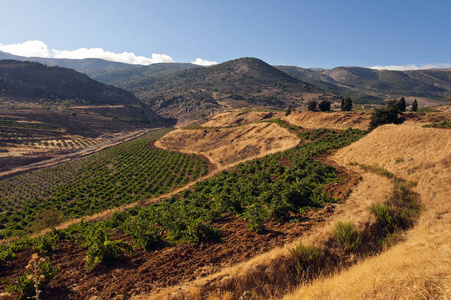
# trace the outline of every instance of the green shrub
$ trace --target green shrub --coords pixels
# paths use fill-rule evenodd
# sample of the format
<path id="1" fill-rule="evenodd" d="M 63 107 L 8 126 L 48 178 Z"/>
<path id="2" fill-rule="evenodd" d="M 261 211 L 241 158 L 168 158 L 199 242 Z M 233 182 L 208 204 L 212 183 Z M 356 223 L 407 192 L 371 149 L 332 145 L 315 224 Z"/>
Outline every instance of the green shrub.
<path id="1" fill-rule="evenodd" d="M 336 239 L 336 240 L 345 251 L 357 251 L 361 244 L 361 240 L 360 235 L 357 230 L 355 226 L 350 222 L 346 222 L 338 221 L 335 225 L 333 229 L 333 233 Z"/>
<path id="2" fill-rule="evenodd" d="M 149 252 L 157 248 L 160 241 L 161 241 L 160 228 L 153 226 L 147 221 L 139 216 L 130 219 L 127 223 L 127 230 L 131 235 L 135 244 L 140 246 Z"/>
<path id="3" fill-rule="evenodd" d="M 15 254 L 13 249 L 9 245 L 3 246 L 5 245 L 1 245 L 0 248 L 0 270 L 2 270 L 7 264 L 7 263 L 15 258 Z"/>
<path id="4" fill-rule="evenodd" d="M 45 235 L 36 238 L 33 248 L 40 251 L 42 253 L 47 253 L 47 252 L 55 250 L 59 248 L 59 242 L 62 240 L 67 238 L 67 236 L 63 231 L 59 231 L 54 228 L 53 228 L 51 232 Z"/>
<path id="5" fill-rule="evenodd" d="M 404 120 L 402 116 L 402 112 L 400 109 L 399 103 L 396 101 L 391 101 L 383 108 L 375 109 L 372 113 L 369 125 L 370 130 L 371 130 L 381 125 L 388 124 L 401 124 Z"/>
<path id="6" fill-rule="evenodd" d="M 248 228 L 252 231 L 254 231 L 258 233 L 262 231 L 264 228 L 264 223 L 267 219 L 267 214 L 262 204 L 260 203 L 256 203 L 254 204 L 253 204 L 247 208 L 244 214 L 244 218 L 248 221 Z"/>
<path id="7" fill-rule="evenodd" d="M 85 235 L 85 241 L 83 244 L 83 246 L 88 248 L 86 259 L 85 268 L 89 271 L 93 270 L 98 263 L 107 263 L 113 261 L 119 257 L 123 255 L 123 253 L 127 251 L 132 255 L 134 255 L 133 248 L 128 243 L 118 240 L 111 240 L 109 236 L 103 229 L 97 228 L 93 228 L 92 230 L 88 230 Z"/>
<path id="8" fill-rule="evenodd" d="M 424 125 L 423 127 L 440 128 L 451 128 L 451 121 L 447 120 L 442 120 L 444 121 L 441 121 L 434 123 Z"/>
<path id="9" fill-rule="evenodd" d="M 397 226 L 395 220 L 395 213 L 392 208 L 392 207 L 387 204 L 373 204 L 369 207 L 370 213 L 371 211 L 382 224 L 386 230 L 390 232 L 394 230 Z"/>
<path id="10" fill-rule="evenodd" d="M 297 281 L 306 280 L 311 278 L 314 276 L 319 274 L 324 265 L 325 261 L 325 256 L 323 251 L 313 246 L 306 246 L 301 243 L 295 248 L 289 249 L 290 254 L 295 267 L 297 277 Z"/>
<path id="11" fill-rule="evenodd" d="M 200 220 L 196 220 L 198 221 L 193 224 L 189 226 L 188 226 L 186 234 L 184 238 L 184 240 L 195 243 L 199 243 L 203 241 L 219 239 L 220 237 L 220 230 L 216 228 L 213 227 L 205 222 L 204 222 Z"/>

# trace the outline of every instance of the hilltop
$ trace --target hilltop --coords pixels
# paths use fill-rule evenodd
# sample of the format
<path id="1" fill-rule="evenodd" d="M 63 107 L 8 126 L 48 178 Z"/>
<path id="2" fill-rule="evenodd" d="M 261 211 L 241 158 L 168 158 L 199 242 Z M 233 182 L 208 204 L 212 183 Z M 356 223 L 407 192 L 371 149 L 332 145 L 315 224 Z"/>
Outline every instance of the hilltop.
<path id="1" fill-rule="evenodd" d="M 152 109 L 163 116 L 178 119 L 179 123 L 197 119 L 229 109 L 252 107 L 256 108 L 261 107 L 269 108 L 284 109 L 289 106 L 302 106 L 305 100 L 312 97 L 323 95 L 322 91 L 312 85 L 296 79 L 260 60 L 255 58 L 241 58 L 205 68 L 193 68 L 158 77 L 153 76 L 122 82 L 118 86 L 134 92 L 141 100 L 149 104 Z M 335 96 L 323 94 L 327 97 L 332 98 Z"/>

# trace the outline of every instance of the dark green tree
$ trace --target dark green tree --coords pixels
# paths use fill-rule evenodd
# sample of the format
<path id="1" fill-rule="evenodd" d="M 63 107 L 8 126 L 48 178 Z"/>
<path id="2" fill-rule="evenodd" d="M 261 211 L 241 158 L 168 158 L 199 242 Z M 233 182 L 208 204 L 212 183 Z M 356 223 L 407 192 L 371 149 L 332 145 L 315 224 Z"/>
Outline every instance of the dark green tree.
<path id="1" fill-rule="evenodd" d="M 416 99 L 415 98 L 412 104 L 412 111 L 415 112 L 416 112 L 418 108 L 418 104 Z"/>
<path id="2" fill-rule="evenodd" d="M 319 103 L 318 107 L 320 110 L 321 111 L 330 111 L 331 103 L 331 102 L 327 100 L 323 100 Z"/>
<path id="3" fill-rule="evenodd" d="M 307 102 L 307 109 L 311 111 L 316 111 L 317 107 L 318 104 L 316 100 L 311 100 Z"/>
<path id="4" fill-rule="evenodd" d="M 345 97 L 347 98 L 343 98 L 341 104 L 341 110 L 344 111 L 351 111 L 352 109 L 352 101 L 350 97 Z"/>
<path id="5" fill-rule="evenodd" d="M 398 103 L 399 109 L 399 111 L 404 112 L 405 112 L 406 108 L 406 103 L 404 97 L 402 96 Z"/>

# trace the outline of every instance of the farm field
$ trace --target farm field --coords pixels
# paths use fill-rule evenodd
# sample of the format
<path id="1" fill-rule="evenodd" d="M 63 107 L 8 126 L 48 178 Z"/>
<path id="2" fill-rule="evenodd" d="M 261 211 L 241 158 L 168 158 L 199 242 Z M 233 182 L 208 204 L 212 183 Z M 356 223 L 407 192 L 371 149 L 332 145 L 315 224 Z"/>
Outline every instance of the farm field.
<path id="1" fill-rule="evenodd" d="M 90 151 L 125 139 L 129 136 L 158 126 L 137 120 L 142 114 L 136 115 L 137 107 L 120 105 L 86 106 L 56 106 L 47 107 L 40 104 L 38 99 L 30 98 L 0 96 L 0 177 L 5 173 L 29 166 L 30 164 L 37 163 L 52 159 L 60 159 L 67 155 L 73 154 L 82 151 Z"/>
<path id="2" fill-rule="evenodd" d="M 1 236 L 5 238 L 18 235 L 50 226 L 67 219 L 88 215 L 110 208 L 142 200 L 165 193 L 207 173 L 207 163 L 201 159 L 193 155 L 158 150 L 151 145 L 154 141 L 172 129 L 164 129 L 151 132 L 145 136 L 105 150 L 95 154 L 63 164 L 19 175 L 0 182 L 2 210 L 1 219 L 2 227 Z"/>
<path id="3" fill-rule="evenodd" d="M 20 239 L 9 244 L 0 245 L 0 289 L 5 290 L 4 299 L 13 299 L 21 292 L 15 288 L 34 252 L 48 258 L 58 270 L 41 295 L 41 299 L 196 299 L 279 299 L 289 292 L 302 288 L 302 294 L 287 295 L 288 299 L 307 298 L 357 298 L 361 295 L 375 295 L 381 299 L 388 298 L 379 287 L 389 285 L 388 279 L 374 282 L 359 289 L 360 294 L 335 294 L 321 286 L 344 285 L 339 276 L 347 276 L 348 269 L 359 274 L 365 273 L 365 263 L 379 258 L 365 259 L 372 254 L 403 262 L 398 248 L 405 246 L 426 250 L 430 248 L 415 244 L 414 240 L 430 241 L 427 231 L 436 230 L 436 246 L 443 250 L 442 265 L 450 255 L 446 250 L 446 233 L 442 229 L 449 220 L 445 202 L 449 177 L 446 172 L 450 154 L 442 149 L 449 149 L 449 131 L 441 120 L 436 124 L 442 128 L 424 128 L 412 122 L 407 125 L 386 125 L 369 132 L 357 129 L 324 129 L 307 130 L 287 122 L 283 117 L 267 120 L 263 114 L 246 113 L 239 118 L 223 116 L 212 124 L 175 131 L 165 130 L 155 137 L 147 136 L 87 157 L 111 162 L 105 167 L 96 167 L 94 162 L 87 160 L 92 167 L 88 173 L 102 169 L 98 179 L 124 172 L 124 181 L 139 179 L 140 169 L 134 169 L 129 174 L 120 168 L 121 154 L 128 153 L 128 147 L 147 151 L 131 151 L 140 158 L 126 161 L 123 166 L 135 166 L 146 159 L 148 153 L 160 153 L 159 161 L 176 161 L 174 167 L 163 168 L 178 170 L 180 156 L 187 156 L 189 161 L 199 161 L 203 168 L 193 167 L 180 183 L 177 179 L 160 194 L 170 192 L 207 173 L 207 162 L 190 153 L 202 153 L 192 148 L 200 133 L 224 138 L 229 130 L 239 132 L 231 144 L 247 143 L 257 148 L 269 142 L 264 139 L 251 139 L 244 133 L 251 128 L 282 129 L 290 134 L 284 136 L 297 140 L 293 147 L 286 149 L 276 147 L 264 156 L 256 152 L 247 156 L 248 160 L 229 166 L 216 162 L 216 171 L 182 191 L 163 198 L 160 202 L 146 203 L 141 196 L 149 187 L 139 190 L 124 202 L 105 201 L 105 207 L 97 211 L 88 200 L 81 211 L 71 205 L 57 210 L 73 217 L 82 216 L 82 211 L 101 212 L 107 208 L 134 202 L 139 205 L 106 214 L 94 221 L 80 221 L 64 229 L 54 230 L 42 236 Z M 444 269 L 435 268 L 424 279 L 408 277 L 411 283 L 419 287 L 419 293 L 440 299 L 450 289 L 442 279 Z M 339 241 L 335 232 L 338 225 L 354 230 L 359 238 L 348 244 Z M 110 199 L 112 186 L 100 180 L 106 191 L 95 197 Z M 92 176 L 87 176 L 84 181 L 70 181 L 64 186 L 88 186 Z M 392 211 L 393 222 L 383 223 L 381 211 Z M 304 261 L 302 251 L 310 251 L 316 260 Z M 339 283 L 331 282 L 327 274 L 336 274 Z M 426 187 L 430 182 L 437 192 L 433 193 Z M 430 289 L 426 286 L 432 279 L 436 288 Z M 404 251 L 405 263 L 412 265 Z M 434 201 L 438 201 L 443 208 L 437 208 Z M 310 284 L 297 287 L 301 281 Z M 121 182 L 121 189 L 129 187 Z M 181 152 L 170 152 L 172 147 Z M 165 144 L 166 150 L 157 149 Z"/>
<path id="4" fill-rule="evenodd" d="M 126 255 L 118 260 L 114 260 L 113 265 L 121 264 L 121 275 L 114 273 L 118 277 L 142 281 L 138 286 L 127 284 L 117 291 L 100 291 L 104 297 L 114 297 L 118 292 L 128 298 L 134 294 L 148 292 L 156 288 L 171 285 L 181 280 L 191 279 L 202 270 L 209 274 L 225 265 L 243 261 L 257 254 L 290 241 L 334 211 L 317 210 L 332 202 L 342 201 L 358 178 L 349 174 L 343 170 L 337 171 L 312 159 L 316 154 L 351 143 L 363 135 L 364 131 L 348 130 L 343 132 L 321 131 L 316 135 L 316 139 L 287 151 L 273 154 L 238 165 L 229 171 L 223 171 L 209 179 L 197 183 L 190 189 L 160 203 L 116 213 L 110 218 L 100 222 L 90 223 L 79 222 L 65 230 L 54 231 L 43 237 L 17 242 L 3 248 L 4 253 L 11 250 L 17 253 L 16 258 L 5 262 L 7 277 L 11 277 L 22 269 L 21 265 L 31 252 L 41 249 L 57 266 L 68 255 L 76 255 L 63 268 L 67 271 L 58 275 L 66 284 L 71 281 L 77 286 L 83 282 L 88 282 L 82 296 L 76 293 L 64 291 L 64 297 L 55 290 L 51 297 L 81 299 L 87 296 L 97 283 L 87 278 L 110 278 L 112 270 L 110 264 L 96 263 L 92 270 L 85 263 L 88 236 L 95 236 L 122 245 Z M 326 189 L 332 184 L 343 193 L 337 197 Z M 181 259 L 187 262 L 186 268 L 170 268 L 181 263 Z M 154 273 L 155 264 L 161 265 L 158 272 Z M 168 278 L 166 270 L 171 269 L 173 273 Z M 138 267 L 144 260 L 149 262 L 144 266 Z M 242 241 L 242 235 L 247 236 L 250 240 Z M 126 264 L 130 272 L 123 272 Z M 85 248 L 79 245 L 84 240 Z M 143 271 L 135 274 L 136 268 Z M 189 263 L 195 260 L 200 262 L 195 264 Z M 190 157 L 194 155 L 180 154 Z"/>

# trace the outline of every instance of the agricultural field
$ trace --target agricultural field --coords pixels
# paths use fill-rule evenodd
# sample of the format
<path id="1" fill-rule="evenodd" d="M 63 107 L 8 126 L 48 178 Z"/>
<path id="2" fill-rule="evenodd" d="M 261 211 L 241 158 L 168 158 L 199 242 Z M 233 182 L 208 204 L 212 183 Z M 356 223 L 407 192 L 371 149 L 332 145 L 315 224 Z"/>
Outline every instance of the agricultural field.
<path id="1" fill-rule="evenodd" d="M 52 167 L 20 175 L 0 181 L 1 209 L 0 221 L 2 229 L 1 234 L 3 238 L 24 234 L 51 225 L 55 225 L 59 221 L 92 214 L 110 208 L 142 200 L 162 194 L 181 186 L 207 173 L 207 163 L 194 155 L 159 150 L 153 147 L 151 143 L 172 129 L 164 129 L 151 132 L 147 135 L 132 141 L 107 149 L 96 154 Z"/>
<path id="2" fill-rule="evenodd" d="M 49 160 L 64 159 L 65 156 L 99 148 L 125 140 L 132 135 L 149 130 L 158 126 L 138 119 L 143 116 L 135 106 L 113 105 L 92 105 L 76 106 L 72 104 L 68 106 L 55 106 L 47 107 L 39 103 L 39 99 L 32 98 L 12 97 L 0 96 L 0 177 L 33 164 L 40 163 Z"/>
<path id="3" fill-rule="evenodd" d="M 224 117 L 225 126 L 221 128 L 221 119 L 212 127 L 186 128 L 177 132 L 185 132 L 185 144 L 181 145 L 166 129 L 67 164 L 67 169 L 56 167 L 40 170 L 61 170 L 60 174 L 42 173 L 49 181 L 48 195 L 36 192 L 41 202 L 28 202 L 18 198 L 18 191 L 1 215 L 15 218 L 4 218 L 4 237 L 21 236 L 0 245 L 0 293 L 5 291 L 5 299 L 34 295 L 32 271 L 25 269 L 29 264 L 50 279 L 42 281 L 40 299 L 214 299 L 257 299 L 280 298 L 292 291 L 296 292 L 287 299 L 300 299 L 306 283 L 320 287 L 308 295 L 328 295 L 331 289 L 322 289 L 320 280 L 355 269 L 360 274 L 368 274 L 367 261 L 376 260 L 370 272 L 380 273 L 378 255 L 400 262 L 391 265 L 413 264 L 403 259 L 415 259 L 411 256 L 398 254 L 406 238 L 408 247 L 423 250 L 430 240 L 424 236 L 432 227 L 438 238 L 433 241 L 447 257 L 446 243 L 440 243 L 450 235 L 442 232 L 445 224 L 449 218 L 447 196 L 449 156 L 443 149 L 449 149 L 450 132 L 447 128 L 422 128 L 421 123 L 410 125 L 385 125 L 370 132 L 358 129 L 325 129 L 308 130 L 288 122 L 283 118 L 264 119 L 258 126 L 278 126 L 300 140 L 292 148 L 253 158 L 228 168 L 217 162 L 215 171 L 200 180 L 195 180 L 208 172 L 207 162 L 190 152 L 191 140 L 201 134 L 225 138 L 227 131 L 242 132 L 248 125 L 234 124 L 238 119 Z M 81 217 L 119 205 L 123 208 L 74 222 L 69 226 L 54 228 L 42 235 L 31 237 L 19 227 L 33 209 L 38 209 L 30 231 L 53 226 L 47 221 Z M 443 268 L 430 269 L 432 275 L 423 274 L 424 280 L 407 278 L 420 286 L 419 292 L 412 291 L 412 295 L 446 295 L 447 288 L 437 277 L 444 273 Z M 360 295 L 377 295 L 389 283 L 384 277 L 380 283 L 369 283 L 370 288 L 361 287 L 354 295 L 340 294 L 337 298 L 356 299 Z M 257 139 L 251 143 L 248 135 L 240 134 L 234 140 L 234 145 L 244 142 L 260 146 L 268 141 Z M 142 166 L 156 160 L 159 167 L 154 175 Z M 164 138 L 171 140 L 173 145 L 164 150 L 158 148 Z M 346 280 L 338 279 L 333 290 L 338 292 Z M 181 173 L 183 156 L 191 167 Z M 15 183 L 33 190 L 26 180 Z M 163 170 L 168 172 L 168 180 L 161 180 Z M 428 285 L 432 279 L 436 288 L 429 290 Z M 140 201 L 160 195 L 155 201 Z M 178 152 L 171 152 L 171 147 L 177 147 Z M 435 193 L 427 187 L 433 184 Z M 162 190 L 167 181 L 173 182 Z M 46 201 L 55 201 L 48 207 Z M 148 198 L 140 196 L 148 192 Z"/>
<path id="4" fill-rule="evenodd" d="M 62 230 L 54 230 L 46 235 L 31 239 L 24 239 L 2 246 L 3 279 L 19 275 L 32 252 L 37 251 L 46 256 L 60 269 L 53 278 L 57 286 L 40 295 L 45 299 L 82 299 L 93 296 L 112 298 L 119 295 L 128 299 L 133 295 L 172 285 L 181 280 L 188 280 L 197 276 L 202 272 L 208 275 L 223 266 L 243 261 L 268 249 L 285 244 L 334 211 L 320 208 L 343 200 L 359 178 L 319 162 L 313 158 L 327 151 L 345 146 L 361 138 L 367 132 L 349 129 L 344 131 L 320 130 L 310 134 L 302 133 L 305 143 L 287 151 L 275 153 L 240 164 L 229 170 L 222 171 L 207 180 L 197 182 L 193 187 L 161 202 L 114 213 L 110 218 L 96 222 L 82 221 Z M 116 161 L 121 161 L 118 154 L 130 148 L 142 161 L 147 152 L 135 145 L 144 145 L 150 153 L 156 152 L 161 155 L 170 155 L 171 159 L 159 160 L 158 165 L 166 170 L 173 169 L 160 161 L 179 161 L 178 155 L 183 155 L 194 161 L 195 155 L 166 152 L 149 147 L 150 136 L 121 146 L 112 148 L 96 155 L 97 160 L 105 161 L 106 156 L 111 163 L 100 168 L 95 165 L 95 159 L 85 161 L 90 167 L 86 173 L 97 172 L 101 184 L 108 187 L 82 201 L 76 197 L 81 194 L 77 186 L 84 192 L 90 192 L 94 189 L 91 183 L 97 176 L 68 176 L 72 179 L 64 179 L 65 169 L 55 177 L 67 182 L 63 186 L 73 189 L 56 188 L 57 192 L 46 200 L 61 205 L 57 210 L 67 215 L 80 216 L 86 211 L 97 212 L 99 203 L 96 197 L 108 199 L 126 187 L 122 181 L 114 177 L 116 171 L 125 172 Z M 129 196 L 130 202 L 143 199 L 142 193 L 160 188 L 168 181 L 161 178 L 152 190 L 147 182 L 143 183 L 144 188 L 136 191 L 136 196 L 131 196 L 132 191 L 126 190 L 122 196 Z M 113 291 L 105 288 L 110 278 L 117 278 L 123 283 Z M 205 173 L 207 168 L 199 168 L 193 162 L 192 179 Z M 139 172 L 135 169 L 121 178 L 139 178 Z M 347 190 L 341 197 L 335 198 L 330 186 L 336 190 Z M 15 279 L 11 279 L 2 286 L 11 291 Z M 78 174 L 81 163 L 76 163 L 70 173 Z M 187 181 L 174 179 L 172 188 Z M 29 206 L 21 204 L 21 211 L 31 210 Z M 101 177 L 114 178 L 111 185 Z M 15 214 L 17 221 L 28 216 Z M 126 166 L 135 165 L 131 160 L 127 158 Z M 43 200 L 38 207 L 48 208 Z M 78 293 L 69 286 L 77 286 Z M 104 209 L 112 204 L 106 201 Z M 118 182 L 119 190 L 114 189 Z"/>

